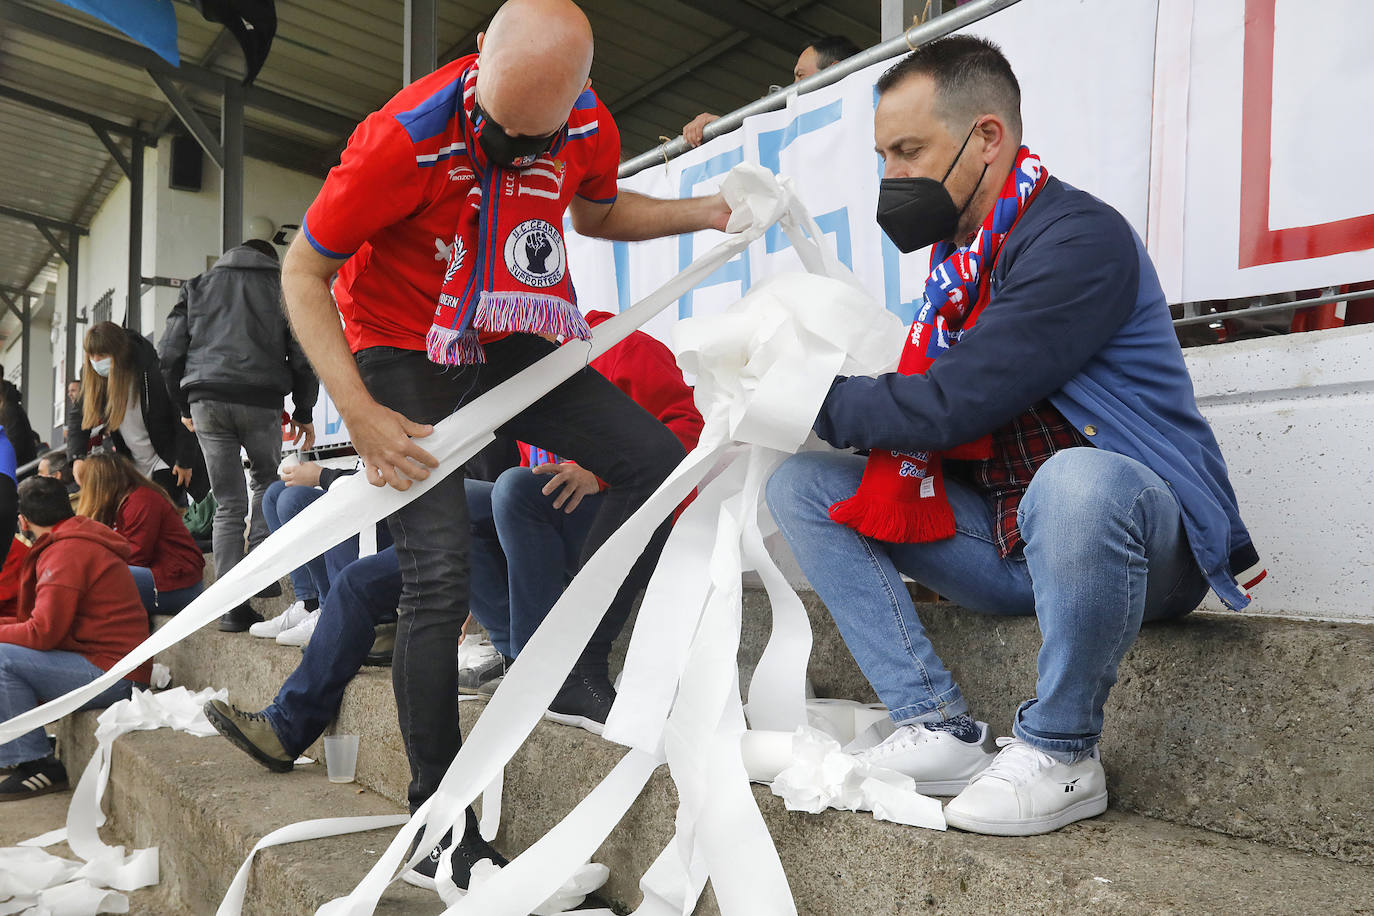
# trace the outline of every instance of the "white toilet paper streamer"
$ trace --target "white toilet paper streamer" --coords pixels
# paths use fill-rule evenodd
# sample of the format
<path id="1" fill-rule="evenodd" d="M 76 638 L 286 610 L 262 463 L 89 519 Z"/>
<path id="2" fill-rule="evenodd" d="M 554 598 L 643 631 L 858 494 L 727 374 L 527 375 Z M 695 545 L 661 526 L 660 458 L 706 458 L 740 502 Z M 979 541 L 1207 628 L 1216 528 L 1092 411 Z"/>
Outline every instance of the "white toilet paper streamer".
<path id="1" fill-rule="evenodd" d="M 538 719 L 653 528 L 711 469 L 733 440 L 747 443 L 748 499 L 736 499 L 729 530 L 736 533 L 734 552 L 747 554 L 773 592 L 781 578 L 766 559 L 758 562 L 758 497 L 769 470 L 784 453 L 800 445 L 833 373 L 879 371 L 892 367 L 902 338 L 900 325 L 847 284 L 791 280 L 792 287 L 751 318 L 747 307 L 734 310 L 735 329 L 699 328 L 708 343 L 697 352 L 703 369 L 721 366 L 717 378 L 698 370 L 700 396 L 712 401 L 702 445 L 589 563 L 516 663 L 433 798 L 411 820 L 353 894 L 323 907 L 321 912 L 370 913 L 418 830 L 428 833 L 414 857 L 422 856 L 430 841 L 459 820 L 464 806 L 492 781 Z M 678 836 L 645 876 L 645 913 L 691 910 L 709 869 L 723 904 L 742 912 L 794 912 L 777 859 L 749 792 L 738 746 L 743 724 L 731 652 L 711 643 L 710 632 L 725 632 L 738 641 L 738 562 L 714 562 L 712 591 L 691 617 L 718 625 L 697 628 L 690 656 L 707 669 L 729 677 L 727 690 L 703 671 L 686 678 L 673 709 L 679 738 L 691 730 L 716 728 L 715 736 L 703 742 L 675 741 L 676 753 L 663 739 L 665 716 L 642 717 L 638 735 L 633 727 L 638 700 L 616 705 L 627 710 L 622 742 L 638 746 L 651 764 L 676 754 L 684 759 L 672 772 L 679 783 L 693 782 L 686 768 L 699 767 L 695 784 L 712 788 L 682 806 Z M 588 354 L 577 345 L 565 347 L 445 421 L 425 442 L 446 474 L 491 439 L 489 431 L 702 279 L 779 218 L 809 269 L 844 276 L 832 255 L 801 234 L 803 226 L 819 239 L 821 234 L 798 207 L 789 188 L 760 169 L 745 166 L 730 174 L 723 186 L 739 220 L 750 223 L 746 234 L 724 243 L 628 312 L 601 326 Z M 347 480 L 299 516 L 107 676 L 112 679 L 217 616 L 222 607 L 239 602 L 308 556 L 356 532 L 433 485 L 438 474 L 402 493 Z M 474 891 L 448 912 L 528 913 L 587 856 L 588 834 L 537 844 L 518 861 L 557 860 L 562 869 L 540 869 L 541 880 L 495 894 Z M 615 789 L 602 814 L 619 819 L 653 769 L 640 765 L 639 772 L 618 770 L 569 817 L 570 823 L 602 788 Z M 81 705 L 80 691 L 0 726 L 0 741 Z M 779 613 L 786 600 L 775 600 L 775 634 L 768 651 L 781 655 L 807 643 Z M 802 715 L 800 701 L 777 711 L 755 701 L 755 692 L 781 680 L 755 678 L 750 711 L 786 722 Z M 484 887 L 513 884 L 521 869 L 507 868 Z M 782 665 L 787 671 L 804 672 L 805 656 Z M 730 552 L 728 538 L 717 538 L 717 557 Z M 779 695 L 802 695 L 800 675 L 795 690 L 783 685 Z M 733 572 L 733 586 L 714 575 L 718 569 Z M 732 847 L 747 854 L 723 854 Z"/>
<path id="2" fill-rule="evenodd" d="M 0 850 L 0 913 L 62 914 L 68 916 L 128 912 L 128 898 L 116 891 L 127 891 L 156 884 L 159 878 L 157 846 L 125 854 L 124 847 L 105 845 L 97 831 L 106 821 L 100 804 L 109 778 L 111 750 L 115 739 L 131 731 L 169 727 L 202 737 L 217 734 L 203 716 L 202 706 L 212 698 L 226 699 L 225 691 L 204 690 L 194 694 L 181 687 L 159 694 L 134 689 L 131 698 L 114 703 L 100 714 L 95 735 L 98 747 L 83 772 L 69 804 L 66 826 L 21 843 L 19 847 Z M 62 859 L 42 849 L 65 840 L 84 864 Z"/>

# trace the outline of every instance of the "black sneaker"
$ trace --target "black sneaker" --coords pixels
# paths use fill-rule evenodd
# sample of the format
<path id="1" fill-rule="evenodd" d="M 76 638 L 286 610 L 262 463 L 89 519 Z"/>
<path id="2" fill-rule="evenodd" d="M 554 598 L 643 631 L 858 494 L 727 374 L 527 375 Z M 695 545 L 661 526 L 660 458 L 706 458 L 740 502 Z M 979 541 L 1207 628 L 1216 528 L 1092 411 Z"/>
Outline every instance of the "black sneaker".
<path id="1" fill-rule="evenodd" d="M 513 660 L 498 654 L 484 660 L 477 666 L 459 668 L 458 690 L 460 694 L 490 696 L 495 691 L 495 683 L 499 683 Z"/>
<path id="2" fill-rule="evenodd" d="M 472 867 L 483 859 L 489 859 L 498 867 L 504 867 L 509 861 L 492 847 L 473 830 L 471 835 L 465 834 L 464 839 L 453 852 L 451 858 L 454 885 L 466 892 L 470 881 Z M 438 865 L 444 852 L 451 842 L 451 836 L 447 834 L 441 843 L 435 846 L 427 857 L 402 874 L 402 879 L 411 885 L 431 890 L 435 890 Z"/>
<path id="3" fill-rule="evenodd" d="M 13 801 L 63 791 L 69 788 L 68 777 L 64 766 L 54 755 L 36 760 L 23 762 L 13 768 L 8 776 L 0 782 L 0 802 Z"/>
<path id="4" fill-rule="evenodd" d="M 545 718 L 559 723 L 583 728 L 597 735 L 601 735 L 608 715 L 617 695 L 607 674 L 574 670 L 570 674 L 545 713 Z"/>
<path id="5" fill-rule="evenodd" d="M 262 622 L 264 618 L 245 602 L 221 616 L 218 627 L 221 632 L 245 632 L 255 623 Z"/>
<path id="6" fill-rule="evenodd" d="M 374 629 L 374 641 L 364 661 L 365 666 L 386 667 L 392 665 L 395 644 L 396 622 L 377 624 Z"/>

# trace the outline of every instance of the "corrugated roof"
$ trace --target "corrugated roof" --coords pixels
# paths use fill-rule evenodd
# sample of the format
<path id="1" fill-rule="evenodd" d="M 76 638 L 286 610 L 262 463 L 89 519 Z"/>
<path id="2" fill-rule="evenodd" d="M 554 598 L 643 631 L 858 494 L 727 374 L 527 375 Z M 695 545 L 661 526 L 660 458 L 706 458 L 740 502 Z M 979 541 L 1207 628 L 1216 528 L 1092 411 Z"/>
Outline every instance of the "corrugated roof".
<path id="1" fill-rule="evenodd" d="M 747 3 L 742 0 L 582 0 L 598 42 L 591 80 L 619 123 L 625 157 L 647 150 L 703 111 L 723 114 L 766 93 L 770 85 L 788 82 L 799 49 L 779 35 L 844 34 L 863 47 L 877 42 L 879 4 L 823 0 Z M 401 86 L 404 0 L 277 0 L 278 30 L 272 51 L 255 84 L 255 91 L 269 96 L 270 105 L 248 103 L 244 111 L 247 154 L 320 175 L 336 159 L 351 125 L 384 103 Z M 181 129 L 160 91 L 138 62 L 123 59 L 131 40 L 97 20 L 52 0 L 0 0 L 0 92 L 16 90 L 150 133 Z M 88 126 L 0 97 L 0 204 L 86 226 L 123 173 Z M 214 127 L 219 106 L 214 75 L 241 78 L 243 65 L 238 47 L 221 26 L 205 21 L 188 1 L 177 4 L 183 92 Z M 54 252 L 30 223 L 0 217 L 0 286 L 20 286 L 52 275 Z M 439 1 L 440 64 L 475 50 L 476 35 L 499 5 L 499 0 Z M 91 42 L 113 39 L 121 52 L 89 49 Z M 197 68 L 198 79 L 187 79 L 186 68 Z"/>

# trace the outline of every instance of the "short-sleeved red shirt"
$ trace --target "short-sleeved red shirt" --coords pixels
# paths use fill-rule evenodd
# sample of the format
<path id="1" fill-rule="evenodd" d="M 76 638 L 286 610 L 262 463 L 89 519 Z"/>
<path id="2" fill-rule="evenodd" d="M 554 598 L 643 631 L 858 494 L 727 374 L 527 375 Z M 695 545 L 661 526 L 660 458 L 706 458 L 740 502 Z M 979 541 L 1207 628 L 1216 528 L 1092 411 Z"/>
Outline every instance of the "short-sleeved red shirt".
<path id="1" fill-rule="evenodd" d="M 340 269 L 332 291 L 344 320 L 346 338 L 353 353 L 377 344 L 415 350 L 425 349 L 461 207 L 469 192 L 476 192 L 476 178 L 463 143 L 462 75 L 476 57 L 462 57 L 411 84 L 359 125 L 303 220 L 302 229 L 311 245 L 325 257 L 348 259 Z M 618 130 L 610 114 L 590 88 L 579 97 L 569 117 L 568 141 L 555 157 L 555 170 L 539 167 L 508 173 L 524 192 L 557 199 L 562 214 L 574 194 L 601 204 L 616 199 L 620 144 Z"/>

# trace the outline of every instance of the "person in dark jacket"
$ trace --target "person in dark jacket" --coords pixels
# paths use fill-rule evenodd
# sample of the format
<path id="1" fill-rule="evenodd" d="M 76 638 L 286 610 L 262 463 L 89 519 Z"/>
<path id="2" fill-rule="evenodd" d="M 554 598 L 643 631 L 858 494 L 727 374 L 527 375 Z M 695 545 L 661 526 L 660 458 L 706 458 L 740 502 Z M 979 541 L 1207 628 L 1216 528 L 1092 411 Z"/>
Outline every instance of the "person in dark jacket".
<path id="1" fill-rule="evenodd" d="M 0 722 L 9 719 L 92 682 L 149 637 L 149 624 L 128 565 L 131 550 L 125 538 L 95 521 L 72 515 L 65 488 L 54 478 L 28 478 L 18 490 L 19 521 L 35 543 L 21 567 L 17 616 L 0 623 Z M 66 768 L 53 755 L 45 731 L 40 727 L 0 746 L 0 768 L 12 768 L 0 785 L 0 802 L 17 800 L 67 788 Z M 83 708 L 103 707 L 130 696 L 133 683 L 147 684 L 152 672 L 147 662 L 90 700 Z"/>
<path id="2" fill-rule="evenodd" d="M 217 506 L 212 535 L 216 575 L 223 576 L 244 557 L 244 520 L 250 508 L 239 452 L 246 452 L 251 466 L 252 494 L 249 550 L 261 543 L 269 533 L 260 505 L 267 488 L 275 479 L 282 446 L 281 413 L 285 394 L 293 397 L 292 436 L 308 450 L 314 443 L 312 412 L 318 396 L 318 380 L 290 330 L 281 305 L 280 267 L 275 249 L 269 242 L 255 239 L 227 251 L 211 269 L 184 284 L 159 345 L 162 373 L 187 429 L 195 431 L 206 457 Z M 219 629 L 239 633 L 262 618 L 245 603 L 223 615 Z"/>
<path id="3" fill-rule="evenodd" d="M 18 465 L 21 466 L 33 460 L 38 454 L 36 447 L 37 437 L 32 428 L 23 404 L 23 396 L 21 390 L 11 382 L 4 378 L 4 367 L 0 364 L 0 425 L 10 439 L 15 452 Z"/>
<path id="4" fill-rule="evenodd" d="M 66 448 L 79 484 L 82 462 L 97 437 L 102 447 L 108 438 L 114 450 L 132 458 L 139 470 L 164 487 L 180 505 L 186 492 L 199 501 L 209 492 L 210 482 L 196 437 L 182 425 L 159 370 L 157 352 L 149 340 L 112 322 L 100 322 L 91 328 L 84 341 L 86 366 L 82 375 L 80 408 L 67 415 Z"/>
<path id="5" fill-rule="evenodd" d="M 1118 665 L 1145 622 L 1191 613 L 1210 587 L 1233 608 L 1247 604 L 1245 590 L 1263 575 L 1211 429 L 1199 412 L 1159 281 L 1139 238 L 1115 209 L 1057 179 L 1021 142 L 1020 91 L 1010 66 L 995 44 L 955 35 L 920 47 L 879 79 L 874 139 L 885 165 L 876 218 L 902 252 L 934 246 L 924 297 L 896 373 L 835 379 L 815 421 L 817 435 L 836 447 L 869 453 L 805 452 L 786 460 L 767 484 L 771 514 L 898 729 L 865 757 L 913 777 L 918 791 L 956 796 L 944 810 L 948 825 L 975 832 L 1014 836 L 1044 833 L 1105 811 L 1108 791 L 1097 747 Z M 1036 694 L 1017 709 L 1009 738 L 998 739 L 979 721 L 927 637 L 900 572 L 975 612 L 1036 616 L 1042 636 Z"/>

